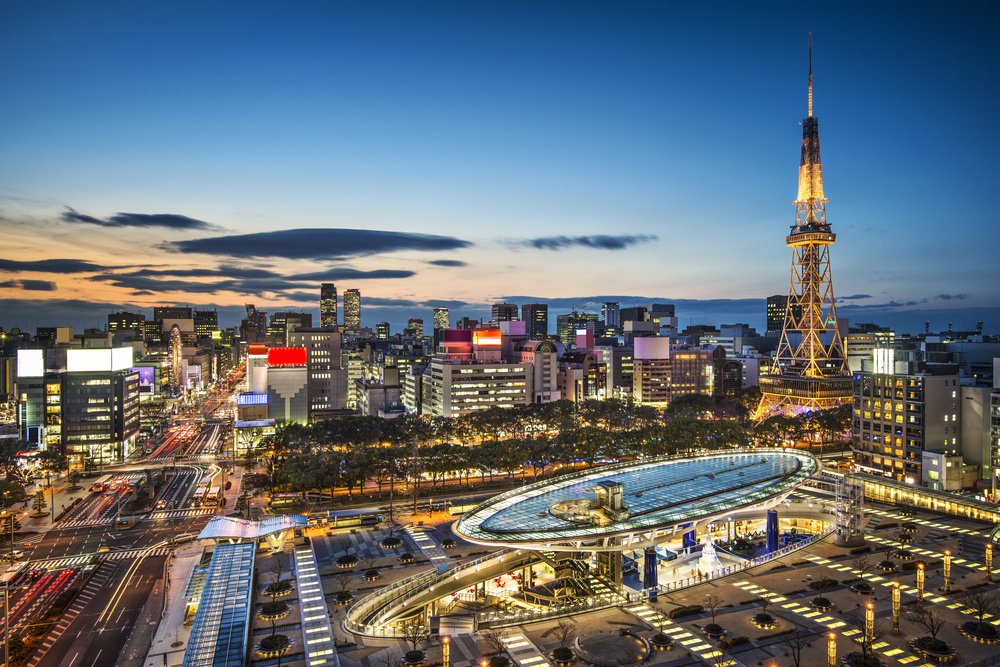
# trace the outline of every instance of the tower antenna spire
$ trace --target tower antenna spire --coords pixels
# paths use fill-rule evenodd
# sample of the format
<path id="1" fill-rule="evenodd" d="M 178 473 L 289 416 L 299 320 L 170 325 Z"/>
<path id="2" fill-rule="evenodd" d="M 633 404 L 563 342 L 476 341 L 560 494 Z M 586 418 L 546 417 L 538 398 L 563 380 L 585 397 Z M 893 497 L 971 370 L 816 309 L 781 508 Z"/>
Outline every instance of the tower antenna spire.
<path id="1" fill-rule="evenodd" d="M 813 117 L 813 86 L 812 63 L 812 35 L 811 31 L 808 35 L 809 62 L 808 79 L 808 117 Z"/>

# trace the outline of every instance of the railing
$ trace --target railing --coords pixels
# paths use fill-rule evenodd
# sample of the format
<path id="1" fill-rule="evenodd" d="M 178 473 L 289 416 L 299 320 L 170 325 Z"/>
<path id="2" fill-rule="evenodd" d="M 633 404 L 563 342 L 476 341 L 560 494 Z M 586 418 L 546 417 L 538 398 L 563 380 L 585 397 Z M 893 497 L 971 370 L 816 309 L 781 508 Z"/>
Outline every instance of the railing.
<path id="1" fill-rule="evenodd" d="M 577 602 L 558 606 L 534 609 L 525 609 L 520 612 L 501 612 L 497 611 L 481 612 L 477 615 L 479 628 L 487 627 L 494 628 L 521 624 L 556 618 L 573 614 L 619 606 L 624 603 L 638 601 L 642 597 L 637 594 L 604 593 L 597 595 L 590 596 Z"/>
<path id="2" fill-rule="evenodd" d="M 832 534 L 833 529 L 831 528 L 819 534 L 810 536 L 793 544 L 781 548 L 774 552 L 753 558 L 733 566 L 725 567 L 706 575 L 689 577 L 657 586 L 657 593 L 663 594 L 694 586 L 745 571 L 779 558 L 812 544 Z"/>
<path id="3" fill-rule="evenodd" d="M 366 597 L 358 603 L 350 607 L 343 622 L 345 629 L 356 634 L 378 637 L 392 637 L 401 636 L 398 628 L 385 624 L 394 608 L 401 603 L 414 592 L 428 590 L 440 583 L 457 580 L 461 575 L 492 561 L 503 562 L 527 552 L 508 549 L 481 557 L 441 574 L 432 570 L 404 580 L 393 586 Z"/>

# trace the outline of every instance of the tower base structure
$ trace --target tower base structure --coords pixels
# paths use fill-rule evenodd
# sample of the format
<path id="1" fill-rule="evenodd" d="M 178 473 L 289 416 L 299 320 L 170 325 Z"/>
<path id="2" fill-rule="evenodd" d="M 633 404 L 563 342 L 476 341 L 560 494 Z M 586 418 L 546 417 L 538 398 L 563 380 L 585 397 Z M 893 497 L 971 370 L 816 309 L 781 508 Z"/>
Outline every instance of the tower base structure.
<path id="1" fill-rule="evenodd" d="M 834 409 L 853 402 L 853 379 L 849 377 L 812 378 L 784 375 L 761 375 L 759 384 L 762 396 L 755 415 L 755 420 L 759 421 L 778 414 L 792 415 L 808 411 Z"/>

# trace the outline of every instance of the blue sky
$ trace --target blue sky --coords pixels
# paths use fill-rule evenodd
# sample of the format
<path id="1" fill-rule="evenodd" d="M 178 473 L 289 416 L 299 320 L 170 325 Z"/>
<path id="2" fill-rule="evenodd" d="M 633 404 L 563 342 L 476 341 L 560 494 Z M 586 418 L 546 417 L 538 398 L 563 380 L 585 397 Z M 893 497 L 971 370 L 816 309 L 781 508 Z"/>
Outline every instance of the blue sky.
<path id="1" fill-rule="evenodd" d="M 0 9 L 0 172 L 1 260 L 77 259 L 92 263 L 92 271 L 54 272 L 23 264 L 0 269 L 0 326 L 45 324 L 83 302 L 146 307 L 168 300 L 196 304 L 315 307 L 318 279 L 331 274 L 341 290 L 357 286 L 366 297 L 365 321 L 403 321 L 442 299 L 464 304 L 470 315 L 507 294 L 566 300 L 607 294 L 666 299 L 754 299 L 787 290 L 790 251 L 782 243 L 793 213 L 801 118 L 805 115 L 806 33 L 814 32 L 816 98 L 831 223 L 840 236 L 832 254 L 837 295 L 871 295 L 842 303 L 850 319 L 943 320 L 950 310 L 961 327 L 1000 314 L 996 195 L 1000 130 L 993 119 L 1000 102 L 1000 5 L 993 2 L 763 2 L 265 3 L 5 2 Z M 397 233 L 390 237 L 329 234 L 287 250 L 287 229 L 346 229 Z"/>

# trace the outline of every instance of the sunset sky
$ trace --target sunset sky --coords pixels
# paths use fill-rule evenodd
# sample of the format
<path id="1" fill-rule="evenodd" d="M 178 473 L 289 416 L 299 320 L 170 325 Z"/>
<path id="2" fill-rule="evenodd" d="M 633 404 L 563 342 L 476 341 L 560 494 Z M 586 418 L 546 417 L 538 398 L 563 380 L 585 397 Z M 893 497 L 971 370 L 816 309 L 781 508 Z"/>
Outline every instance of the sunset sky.
<path id="1" fill-rule="evenodd" d="M 856 321 L 967 327 L 984 318 L 990 331 L 1000 331 L 1000 227 L 995 200 L 1000 180 L 1000 2 L 262 2 L 27 2 L 0 2 L 0 326 L 103 325 L 108 310 L 172 303 L 221 306 L 223 324 L 234 325 L 238 306 L 317 308 L 320 281 L 362 290 L 364 324 L 424 316 L 439 302 L 452 306 L 452 315 L 482 316 L 490 302 L 509 297 L 552 302 L 554 311 L 610 298 L 625 302 L 676 300 L 680 320 L 763 322 L 762 297 L 787 291 L 790 255 L 783 238 L 792 222 L 802 118 L 806 113 L 807 32 L 814 32 L 815 111 L 819 118 L 829 219 L 839 238 L 833 250 L 834 283 L 843 314 Z"/>

